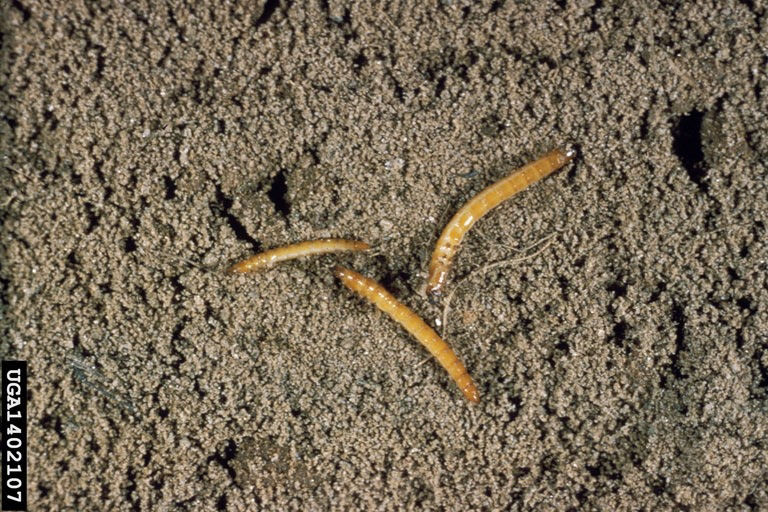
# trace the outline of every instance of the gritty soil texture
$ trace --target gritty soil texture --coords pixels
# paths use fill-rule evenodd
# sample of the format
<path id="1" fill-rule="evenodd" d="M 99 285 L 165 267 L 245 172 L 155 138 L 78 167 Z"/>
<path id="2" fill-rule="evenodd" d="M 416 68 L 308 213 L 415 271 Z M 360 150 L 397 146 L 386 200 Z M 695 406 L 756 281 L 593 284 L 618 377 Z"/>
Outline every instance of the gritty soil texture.
<path id="1" fill-rule="evenodd" d="M 29 363 L 29 510 L 768 510 L 768 7 L 764 0 L 692 2 L 507 1 L 297 2 L 39 2 L 12 0 L 2 5 L 1 354 Z M 428 259 L 443 225 L 468 198 L 522 164 L 567 143 L 579 150 L 575 161 L 492 211 L 470 231 L 459 251 L 447 289 L 452 293 L 447 325 L 437 325 L 445 304 L 433 305 L 423 295 Z M 468 404 L 444 370 L 399 325 L 339 284 L 329 270 L 339 262 L 379 281 L 440 331 L 466 364 L 482 393 L 479 405 Z M 264 273 L 235 276 L 221 270 L 260 250 L 319 237 L 349 237 L 376 245 L 370 253 L 328 255 L 289 262 Z"/>

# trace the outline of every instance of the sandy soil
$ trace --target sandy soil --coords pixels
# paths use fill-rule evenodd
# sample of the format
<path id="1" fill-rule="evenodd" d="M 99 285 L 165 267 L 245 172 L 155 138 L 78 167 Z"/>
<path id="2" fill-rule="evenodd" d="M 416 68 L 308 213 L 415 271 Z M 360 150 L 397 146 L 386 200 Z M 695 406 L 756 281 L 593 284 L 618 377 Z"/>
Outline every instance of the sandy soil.
<path id="1" fill-rule="evenodd" d="M 30 510 L 460 510 L 768 510 L 768 76 L 768 15 L 764 0 L 659 3 L 579 1 L 387 2 L 375 7 L 325 0 L 308 2 L 264 1 L 240 8 L 219 1 L 163 4 L 159 2 L 38 2 L 14 0 L 2 4 L 2 205 L 0 354 L 30 361 Z M 496 209 L 472 229 L 458 256 L 449 286 L 454 291 L 444 335 L 467 365 L 482 393 L 481 404 L 469 405 L 446 374 L 405 331 L 336 282 L 329 269 L 339 261 L 380 281 L 435 326 L 443 311 L 421 294 L 430 252 L 445 222 L 473 193 L 555 146 L 571 143 L 580 151 L 575 162 Z M 221 269 L 261 249 L 326 236 L 359 238 L 377 246 L 373 254 L 332 255 L 289 263 L 261 275 L 230 276 Z"/>

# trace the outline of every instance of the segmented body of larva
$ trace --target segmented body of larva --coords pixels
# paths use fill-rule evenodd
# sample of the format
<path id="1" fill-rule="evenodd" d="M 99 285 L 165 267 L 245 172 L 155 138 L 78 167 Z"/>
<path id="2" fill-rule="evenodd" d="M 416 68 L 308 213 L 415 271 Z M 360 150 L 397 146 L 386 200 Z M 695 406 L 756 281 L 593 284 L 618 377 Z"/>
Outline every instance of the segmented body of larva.
<path id="1" fill-rule="evenodd" d="M 371 302 L 400 324 L 420 342 L 438 361 L 448 372 L 468 400 L 475 402 L 479 402 L 479 394 L 475 385 L 465 367 L 447 343 L 413 311 L 399 301 L 377 282 L 349 269 L 337 266 L 334 273 L 341 281 L 347 287 Z"/>
<path id="2" fill-rule="evenodd" d="M 245 273 L 267 268 L 278 262 L 310 255 L 342 251 L 360 251 L 369 249 L 370 245 L 364 242 L 351 240 L 329 238 L 302 242 L 279 247 L 255 255 L 234 265 L 227 270 L 231 273 Z"/>
<path id="3" fill-rule="evenodd" d="M 525 188 L 550 174 L 572 160 L 575 155 L 575 150 L 555 149 L 537 160 L 528 164 L 517 170 L 505 178 L 486 188 L 470 200 L 457 212 L 445 227 L 438 241 L 431 257 L 427 287 L 427 292 L 434 297 L 439 296 L 446 281 L 452 261 L 464 236 L 474 223 L 489 211 Z"/>

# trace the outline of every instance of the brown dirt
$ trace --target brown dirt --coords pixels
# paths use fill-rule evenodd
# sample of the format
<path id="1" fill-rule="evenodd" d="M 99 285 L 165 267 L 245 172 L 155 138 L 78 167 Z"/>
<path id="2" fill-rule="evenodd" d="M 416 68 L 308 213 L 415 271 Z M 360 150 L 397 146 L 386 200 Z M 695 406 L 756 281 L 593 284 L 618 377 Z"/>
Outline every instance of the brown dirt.
<path id="1" fill-rule="evenodd" d="M 30 510 L 462 509 L 475 510 L 768 510 L 768 187 L 768 16 L 764 1 L 625 3 L 576 1 L 390 2 L 375 8 L 336 2 L 258 2 L 247 8 L 214 1 L 183 4 L 12 1 L 3 3 L 2 178 L 2 325 L 0 353 L 30 361 Z M 419 295 L 429 254 L 444 222 L 471 194 L 552 147 L 571 142 L 580 150 L 575 163 L 493 211 L 472 230 L 458 255 L 451 283 L 470 275 L 454 294 L 447 336 L 483 391 L 480 405 L 469 406 L 445 373 L 400 327 L 336 283 L 329 268 L 339 260 L 377 279 L 434 324 L 442 312 Z M 230 276 L 219 270 L 260 249 L 327 235 L 358 238 L 377 244 L 376 254 L 331 256 L 289 263 L 262 275 Z M 538 257 L 472 275 L 486 264 L 518 257 L 544 236 L 552 242 Z"/>

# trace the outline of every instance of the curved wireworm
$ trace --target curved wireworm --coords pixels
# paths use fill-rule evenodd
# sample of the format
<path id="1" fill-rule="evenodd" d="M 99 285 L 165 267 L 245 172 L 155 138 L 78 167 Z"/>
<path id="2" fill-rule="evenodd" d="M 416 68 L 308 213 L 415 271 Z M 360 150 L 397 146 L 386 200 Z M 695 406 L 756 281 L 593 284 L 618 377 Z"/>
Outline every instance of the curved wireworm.
<path id="1" fill-rule="evenodd" d="M 360 251 L 369 249 L 370 245 L 364 242 L 352 240 L 328 238 L 302 242 L 279 247 L 257 254 L 230 267 L 227 272 L 234 273 L 245 273 L 262 269 L 269 267 L 278 262 L 310 255 L 341 251 Z"/>
<path id="2" fill-rule="evenodd" d="M 347 268 L 336 266 L 334 272 L 345 286 L 371 302 L 401 325 L 419 341 L 438 361 L 446 370 L 456 383 L 467 399 L 473 402 L 479 402 L 479 394 L 473 381 L 465 367 L 448 344 L 414 312 L 399 301 L 381 285 L 375 281 Z"/>
<path id="3" fill-rule="evenodd" d="M 489 211 L 525 188 L 555 171 L 574 158 L 575 150 L 558 148 L 551 151 L 539 159 L 520 168 L 508 176 L 489 186 L 471 199 L 454 215 L 442 232 L 431 257 L 427 287 L 428 294 L 433 297 L 439 296 L 447 278 L 451 263 L 463 238 L 472 225 Z"/>

